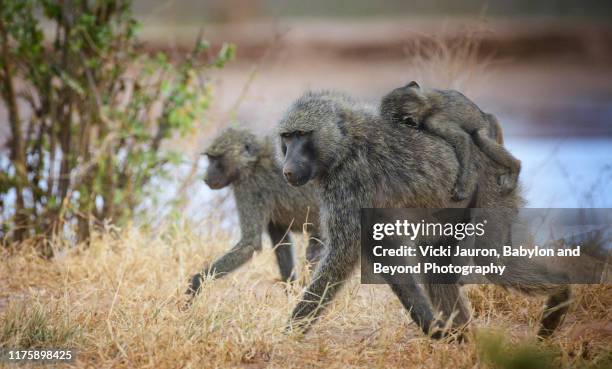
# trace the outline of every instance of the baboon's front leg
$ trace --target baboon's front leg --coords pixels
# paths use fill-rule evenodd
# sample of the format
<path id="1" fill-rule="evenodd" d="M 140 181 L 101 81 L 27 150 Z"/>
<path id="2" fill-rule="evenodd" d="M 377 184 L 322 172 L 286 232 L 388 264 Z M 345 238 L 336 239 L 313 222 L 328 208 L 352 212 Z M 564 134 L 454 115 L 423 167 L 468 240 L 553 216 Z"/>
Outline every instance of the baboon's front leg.
<path id="1" fill-rule="evenodd" d="M 195 296 L 199 292 L 203 278 L 208 275 L 212 276 L 216 278 L 222 277 L 241 266 L 251 259 L 256 249 L 260 249 L 257 246 L 250 242 L 241 241 L 225 254 L 216 260 L 209 266 L 203 269 L 203 271 L 192 276 L 190 284 L 186 292 L 189 295 Z"/>
<path id="2" fill-rule="evenodd" d="M 255 193 L 247 191 L 243 191 L 236 195 L 236 205 L 239 217 L 241 234 L 241 240 L 226 253 L 216 260 L 210 265 L 204 268 L 201 273 L 193 275 L 186 293 L 189 297 L 188 305 L 192 298 L 199 293 L 204 276 L 211 275 L 216 278 L 224 276 L 241 266 L 251 259 L 255 251 L 261 250 L 262 234 L 269 218 L 266 208 L 265 199 Z"/>
<path id="3" fill-rule="evenodd" d="M 321 313 L 325 305 L 330 302 L 355 267 L 359 257 L 358 253 L 359 249 L 356 244 L 346 248 L 340 247 L 331 248 L 322 260 L 321 260 L 310 284 L 305 291 L 301 301 L 294 308 L 288 330 L 297 330 L 302 332 L 306 332 Z"/>
<path id="4" fill-rule="evenodd" d="M 326 237 L 328 249 L 323 259 L 319 263 L 310 284 L 306 289 L 301 300 L 294 309 L 287 330 L 297 330 L 305 333 L 321 313 L 325 305 L 330 302 L 353 270 L 359 259 L 360 215 L 360 208 L 370 202 L 360 201 L 362 197 L 367 197 L 371 193 L 364 191 L 360 193 L 354 193 L 352 199 L 339 199 L 334 203 L 330 202 L 326 204 L 328 214 L 326 227 L 329 231 Z"/>

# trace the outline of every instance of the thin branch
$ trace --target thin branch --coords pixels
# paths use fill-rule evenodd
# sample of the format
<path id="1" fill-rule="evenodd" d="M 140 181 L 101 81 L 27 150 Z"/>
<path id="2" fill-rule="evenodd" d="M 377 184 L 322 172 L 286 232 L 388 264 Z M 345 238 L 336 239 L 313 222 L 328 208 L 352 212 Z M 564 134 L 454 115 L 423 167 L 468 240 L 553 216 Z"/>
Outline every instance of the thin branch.
<path id="1" fill-rule="evenodd" d="M 11 156 L 17 179 L 16 189 L 15 232 L 15 238 L 18 240 L 23 240 L 26 234 L 25 228 L 28 222 L 25 215 L 24 192 L 24 188 L 28 186 L 25 149 L 22 134 L 21 118 L 19 108 L 17 102 L 15 89 L 13 81 L 12 59 L 10 49 L 8 32 L 3 18 L 0 18 L 0 33 L 2 69 L 2 83 L 3 87 L 0 87 L 3 98 L 8 108 L 11 133 Z"/>

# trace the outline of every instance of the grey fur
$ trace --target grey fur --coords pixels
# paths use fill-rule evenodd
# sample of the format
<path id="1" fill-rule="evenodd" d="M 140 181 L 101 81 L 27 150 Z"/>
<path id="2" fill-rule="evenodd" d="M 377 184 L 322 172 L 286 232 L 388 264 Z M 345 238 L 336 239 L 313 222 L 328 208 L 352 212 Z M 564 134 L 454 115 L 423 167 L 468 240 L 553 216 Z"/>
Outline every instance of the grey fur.
<path id="1" fill-rule="evenodd" d="M 193 276 L 187 294 L 194 296 L 198 293 L 204 276 L 221 277 L 236 269 L 248 261 L 256 251 L 262 250 L 262 233 L 268 232 L 274 247 L 282 280 L 294 281 L 294 254 L 290 231 L 302 233 L 306 226 L 311 237 L 306 251 L 308 262 L 316 263 L 322 250 L 322 245 L 319 235 L 319 214 L 317 196 L 313 187 L 293 188 L 284 181 L 275 157 L 274 145 L 271 137 L 258 138 L 247 130 L 229 128 L 220 134 L 211 144 L 206 151 L 211 161 L 204 180 L 213 188 L 231 186 L 238 212 L 241 235 L 240 241 L 222 256 Z"/>
<path id="2" fill-rule="evenodd" d="M 444 139 L 453 146 L 460 164 L 460 170 L 452 193 L 455 200 L 464 200 L 473 190 L 473 181 L 469 181 L 469 172 L 466 168 L 470 159 L 470 144 L 471 140 L 492 160 L 508 171 L 498 178 L 501 190 L 505 194 L 515 189 L 517 185 L 521 163 L 504 148 L 500 125 L 492 114 L 484 113 L 470 100 L 458 91 L 450 90 L 422 89 L 414 80 L 405 86 L 393 90 L 383 97 L 380 107 L 380 114 L 386 121 L 396 125 L 407 124 L 423 129 Z"/>
<path id="3" fill-rule="evenodd" d="M 443 139 L 405 125 L 384 124 L 374 108 L 355 101 L 345 94 L 326 91 L 317 93 L 308 92 L 292 104 L 278 126 L 281 149 L 286 154 L 283 169 L 291 168 L 291 176 L 285 174 L 289 182 L 297 185 L 312 182 L 320 189 L 321 203 L 321 228 L 328 245 L 327 251 L 303 297 L 293 311 L 289 329 L 307 330 L 326 304 L 330 302 L 342 284 L 350 275 L 359 259 L 360 223 L 360 208 L 421 208 L 477 207 L 496 209 L 488 223 L 509 224 L 499 221 L 515 219 L 516 208 L 524 204 L 517 188 L 505 196 L 498 190 L 496 165 L 473 145 L 467 146 L 473 156 L 465 168 L 477 189 L 471 195 L 470 200 L 452 201 L 450 195 L 459 167 L 453 148 Z M 457 284 L 420 286 L 413 280 L 407 280 L 405 284 L 391 284 L 391 288 L 424 331 L 437 338 L 443 335 L 433 331 L 445 325 L 434 319 L 436 310 L 441 310 L 444 321 L 455 315 L 453 322 L 456 326 L 469 322 L 469 309 Z M 549 309 L 553 309 L 569 297 L 569 288 L 551 285 L 562 280 L 551 281 L 550 277 L 530 261 L 525 260 L 516 273 L 498 283 L 515 287 L 527 292 L 544 292 L 552 294 Z M 564 311 L 556 310 L 554 318 L 543 319 L 543 334 L 551 332 L 559 322 Z M 298 154 L 291 152 L 294 140 L 308 141 L 300 147 L 308 147 L 310 160 L 301 160 Z M 499 230 L 491 241 L 493 245 L 476 245 L 482 247 L 503 244 L 509 235 L 508 230 Z M 492 261 L 482 259 L 475 262 L 486 264 Z"/>

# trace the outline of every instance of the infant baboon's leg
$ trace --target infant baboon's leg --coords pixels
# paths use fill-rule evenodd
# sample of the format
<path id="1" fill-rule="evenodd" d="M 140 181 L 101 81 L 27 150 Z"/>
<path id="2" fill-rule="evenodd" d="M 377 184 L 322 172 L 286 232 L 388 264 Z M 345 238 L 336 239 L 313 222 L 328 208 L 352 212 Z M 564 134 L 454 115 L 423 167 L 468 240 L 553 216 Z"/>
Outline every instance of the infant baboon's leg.
<path id="1" fill-rule="evenodd" d="M 294 251 L 292 239 L 286 228 L 272 223 L 268 224 L 268 232 L 275 252 L 278 265 L 282 280 L 291 282 L 295 280 L 294 261 Z"/>
<path id="2" fill-rule="evenodd" d="M 424 126 L 427 131 L 440 137 L 450 143 L 453 147 L 459 163 L 459 171 L 453 193 L 453 199 L 458 201 L 466 198 L 468 194 L 472 192 L 473 188 L 466 188 L 470 184 L 469 177 L 470 172 L 468 169 L 470 157 L 470 146 L 471 137 L 466 132 L 459 128 L 460 125 L 440 118 L 432 117 L 424 122 Z"/>
<path id="3" fill-rule="evenodd" d="M 500 145 L 488 137 L 488 129 L 484 128 L 477 131 L 474 135 L 474 141 L 479 148 L 493 161 L 509 170 L 508 175 L 500 176 L 500 184 L 502 187 L 502 193 L 508 193 L 515 189 L 517 185 L 521 166 L 521 162 L 513 156 L 501 145 Z"/>

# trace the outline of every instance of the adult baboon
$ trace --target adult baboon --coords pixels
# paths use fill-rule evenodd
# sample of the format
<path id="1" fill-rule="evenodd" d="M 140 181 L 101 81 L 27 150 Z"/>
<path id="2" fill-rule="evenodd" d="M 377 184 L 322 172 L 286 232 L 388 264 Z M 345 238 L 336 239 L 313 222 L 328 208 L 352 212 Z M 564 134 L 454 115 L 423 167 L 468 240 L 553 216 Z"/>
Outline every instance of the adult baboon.
<path id="1" fill-rule="evenodd" d="M 474 189 L 467 186 L 469 172 L 465 169 L 470 160 L 470 143 L 474 142 L 488 157 L 508 171 L 498 178 L 501 190 L 504 194 L 514 190 L 517 186 L 521 163 L 495 139 L 500 137 L 497 133 L 501 132 L 499 124 L 493 115 L 482 112 L 477 105 L 460 92 L 453 90 L 422 89 L 416 82 L 412 81 L 405 86 L 394 89 L 382 98 L 380 108 L 380 115 L 388 122 L 395 124 L 407 124 L 417 128 L 421 128 L 444 139 L 452 145 L 457 156 L 460 166 L 459 174 L 453 189 L 453 197 L 456 201 L 465 199 Z"/>
<path id="2" fill-rule="evenodd" d="M 275 156 L 274 145 L 271 137 L 258 138 L 247 130 L 228 128 L 211 143 L 205 153 L 210 161 L 204 180 L 211 189 L 219 189 L 231 185 L 238 213 L 241 232 L 241 239 L 237 244 L 201 272 L 193 276 L 187 293 L 194 296 L 199 291 L 203 276 L 223 277 L 249 260 L 255 251 L 261 250 L 262 233 L 267 232 L 271 238 L 281 275 L 282 280 L 290 281 L 294 280 L 294 260 L 293 245 L 288 231 L 302 232 L 306 223 L 311 237 L 306 252 L 306 259 L 312 263 L 316 262 L 322 249 L 319 233 L 319 215 L 317 198 L 312 186 L 297 188 L 289 186 L 284 180 Z"/>
<path id="3" fill-rule="evenodd" d="M 493 163 L 472 144 L 472 159 L 467 168 L 471 173 L 470 178 L 477 181 L 477 190 L 465 200 L 458 202 L 452 201 L 450 195 L 458 170 L 458 163 L 452 147 L 440 138 L 404 125 L 398 126 L 383 124 L 375 108 L 358 103 L 346 95 L 332 92 L 307 93 L 293 103 L 279 125 L 280 144 L 284 157 L 283 172 L 288 182 L 297 187 L 312 182 L 320 188 L 321 204 L 321 225 L 328 249 L 302 299 L 293 311 L 291 324 L 305 331 L 319 314 L 322 306 L 329 302 L 349 275 L 359 259 L 360 223 L 360 208 L 422 208 L 475 207 L 497 209 L 488 219 L 489 224 L 506 225 L 514 218 L 522 200 L 516 190 L 504 197 L 497 188 L 497 172 Z M 427 296 L 413 278 L 407 278 L 406 283 L 398 284 L 386 279 L 394 292 L 424 332 L 429 333 L 445 324 L 435 320 L 431 303 L 442 312 L 445 320 L 457 313 L 453 323 L 464 324 L 469 320 L 469 311 L 457 284 L 424 284 Z M 528 259 L 521 259 L 521 265 L 494 281 L 527 292 L 545 292 L 551 294 L 548 304 L 548 313 L 543 320 L 540 334 L 547 335 L 556 327 L 567 308 L 569 288 L 550 285 L 564 280 L 556 280 Z M 509 235 L 508 229 L 494 229 L 486 240 L 491 243 L 483 246 L 482 239 L 475 239 L 476 247 L 501 247 Z M 480 264 L 491 260 L 474 260 Z M 439 330 L 433 337 L 442 336 Z"/>

